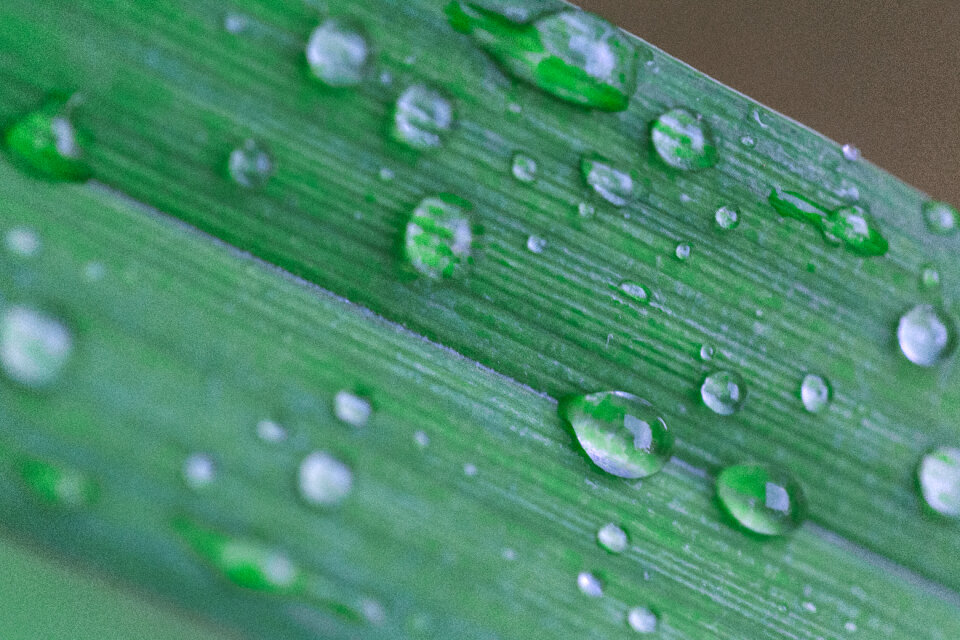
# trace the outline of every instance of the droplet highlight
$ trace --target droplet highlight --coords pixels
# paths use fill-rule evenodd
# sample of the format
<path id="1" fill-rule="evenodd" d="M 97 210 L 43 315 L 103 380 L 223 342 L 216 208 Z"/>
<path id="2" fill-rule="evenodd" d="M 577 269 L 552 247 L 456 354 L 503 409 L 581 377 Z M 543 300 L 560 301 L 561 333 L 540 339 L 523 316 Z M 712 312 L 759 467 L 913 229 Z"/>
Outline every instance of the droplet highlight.
<path id="1" fill-rule="evenodd" d="M 682 108 L 676 108 L 668 111 L 655 120 L 651 128 L 651 139 L 654 150 L 663 162 L 675 169 L 687 171 L 703 169 L 714 166 L 718 159 L 718 152 L 712 132 L 709 126 L 700 115 Z"/>
<path id="2" fill-rule="evenodd" d="M 731 415 L 741 408 L 745 398 L 746 390 L 743 380 L 738 373 L 723 370 L 712 373 L 705 378 L 701 386 L 701 396 L 705 405 L 714 412 L 720 415 Z"/>
<path id="3" fill-rule="evenodd" d="M 453 106 L 447 98 L 437 91 L 422 85 L 414 85 L 407 88 L 398 98 L 394 110 L 392 135 L 395 140 L 414 149 L 427 150 L 441 146 L 444 138 L 452 128 L 454 117 Z"/>
<path id="4" fill-rule="evenodd" d="M 5 310 L 0 318 L 0 364 L 6 376 L 17 383 L 30 387 L 39 388 L 52 384 L 58 378 L 70 359 L 73 349 L 73 335 L 60 319 L 31 307 L 15 306 Z"/>
<path id="5" fill-rule="evenodd" d="M 313 31 L 308 41 L 305 52 L 307 61 L 313 75 L 327 85 L 333 87 L 346 87 L 358 84 L 363 78 L 370 53 L 370 48 L 366 37 L 359 28 L 339 19 L 331 18 L 326 20 Z"/>
<path id="6" fill-rule="evenodd" d="M 921 461 L 918 470 L 918 480 L 922 496 L 927 505 L 936 512 L 942 515 L 953 518 L 960 518 L 960 449 L 951 447 L 940 447 L 925 455 Z"/>
<path id="7" fill-rule="evenodd" d="M 721 505 L 734 520 L 749 531 L 766 536 L 776 536 L 783 535 L 799 527 L 806 517 L 806 501 L 801 487 L 792 476 L 783 470 L 758 464 L 742 464 L 725 468 L 719 475 L 716 481 L 717 495 Z"/>
<path id="8" fill-rule="evenodd" d="M 300 465 L 298 477 L 298 486 L 301 497 L 310 504 L 320 506 L 331 506 L 339 503 L 349 494 L 353 484 L 353 474 L 350 467 L 326 452 L 318 451 L 308 455 Z"/>
<path id="9" fill-rule="evenodd" d="M 897 329 L 897 339 L 902 352 L 910 362 L 920 366 L 929 367 L 938 363 L 952 350 L 955 331 L 953 320 L 946 313 L 930 304 L 919 304 L 908 311 L 900 318 Z"/>
<path id="10" fill-rule="evenodd" d="M 454 276 L 468 260 L 471 252 L 472 234 L 470 222 L 466 212 L 470 207 L 470 203 L 450 194 L 442 194 L 438 196 L 425 198 L 416 208 L 406 228 L 404 247 L 405 256 L 414 269 L 420 273 L 434 279 L 447 278 Z"/>

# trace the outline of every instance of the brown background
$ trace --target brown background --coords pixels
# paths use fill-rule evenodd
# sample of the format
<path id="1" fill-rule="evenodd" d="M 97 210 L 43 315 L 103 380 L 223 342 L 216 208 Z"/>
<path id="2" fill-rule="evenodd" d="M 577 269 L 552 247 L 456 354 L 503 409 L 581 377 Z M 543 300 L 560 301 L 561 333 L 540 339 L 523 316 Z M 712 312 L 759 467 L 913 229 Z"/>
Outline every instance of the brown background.
<path id="1" fill-rule="evenodd" d="M 935 197 L 960 206 L 960 0 L 789 0 L 578 0 L 578 4 L 601 15 L 708 74 L 841 143 L 849 142 L 858 147 L 866 158 Z"/>

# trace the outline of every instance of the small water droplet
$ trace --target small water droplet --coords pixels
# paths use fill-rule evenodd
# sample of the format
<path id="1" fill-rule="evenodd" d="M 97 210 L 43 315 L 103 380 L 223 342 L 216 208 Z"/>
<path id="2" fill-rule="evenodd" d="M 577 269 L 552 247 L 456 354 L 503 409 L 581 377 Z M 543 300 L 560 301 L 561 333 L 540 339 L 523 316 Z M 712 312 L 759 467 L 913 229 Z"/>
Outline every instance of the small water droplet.
<path id="1" fill-rule="evenodd" d="M 920 287 L 926 290 L 934 290 L 940 287 L 941 279 L 939 272 L 933 265 L 927 265 L 922 270 L 920 277 Z"/>
<path id="2" fill-rule="evenodd" d="M 847 621 L 844 625 L 845 630 L 852 633 L 852 632 L 856 632 L 858 627 L 857 627 L 856 623 L 852 621 Z"/>
<path id="3" fill-rule="evenodd" d="M 371 404 L 369 400 L 348 391 L 343 390 L 336 393 L 334 399 L 334 414 L 340 420 L 355 427 L 363 427 L 367 422 L 372 412 Z"/>
<path id="4" fill-rule="evenodd" d="M 757 464 L 742 464 L 728 467 L 719 474 L 716 483 L 717 494 L 722 506 L 740 525 L 755 533 L 768 536 L 782 535 L 796 528 L 803 522 L 806 512 L 806 502 L 801 486 L 784 470 Z"/>
<path id="5" fill-rule="evenodd" d="M 600 580 L 590 572 L 583 571 L 579 573 L 577 577 L 577 585 L 579 590 L 585 595 L 589 597 L 598 598 L 603 596 L 603 586 Z"/>
<path id="6" fill-rule="evenodd" d="M 95 282 L 100 280 L 105 276 L 106 269 L 103 263 L 96 261 L 92 261 L 85 264 L 83 272 L 85 277 L 88 281 Z"/>
<path id="7" fill-rule="evenodd" d="M 827 407 L 831 400 L 832 392 L 830 385 L 824 377 L 814 374 L 808 374 L 804 376 L 801 385 L 800 394 L 801 400 L 806 410 L 811 413 L 819 413 Z"/>
<path id="8" fill-rule="evenodd" d="M 745 398 L 746 389 L 742 379 L 739 374 L 723 370 L 712 373 L 705 378 L 701 386 L 701 396 L 706 406 L 717 414 L 724 415 L 733 415 L 742 405 Z"/>
<path id="9" fill-rule="evenodd" d="M 398 98 L 394 110 L 393 139 L 412 148 L 423 150 L 439 147 L 443 143 L 443 138 L 452 128 L 454 116 L 452 104 L 448 99 L 438 92 L 423 85 L 414 85 L 407 88 Z"/>
<path id="10" fill-rule="evenodd" d="M 395 176 L 394 172 L 390 168 L 384 167 L 379 170 L 378 174 L 380 179 L 385 182 L 389 182 L 393 180 Z"/>
<path id="11" fill-rule="evenodd" d="M 81 137 L 77 133 L 70 118 L 70 113 L 74 100 L 65 101 L 54 101 L 22 118 L 5 133 L 6 145 L 15 163 L 38 177 L 58 181 L 84 181 L 90 177 L 90 171 L 83 158 Z"/>
<path id="12" fill-rule="evenodd" d="M 327 506 L 339 503 L 349 494 L 353 483 L 353 473 L 349 467 L 326 452 L 319 451 L 310 454 L 304 459 L 299 468 L 299 479 L 298 483 L 300 494 L 304 500 L 313 505 Z"/>
<path id="13" fill-rule="evenodd" d="M 238 34 L 245 30 L 248 24 L 248 19 L 246 15 L 235 13 L 229 13 L 224 18 L 224 26 L 225 30 L 232 34 Z"/>
<path id="14" fill-rule="evenodd" d="M 744 135 L 740 137 L 740 143 L 745 147 L 750 148 L 754 148 L 756 144 L 756 140 L 752 136 L 748 135 Z"/>
<path id="15" fill-rule="evenodd" d="M 955 329 L 953 321 L 944 312 L 929 304 L 920 304 L 905 313 L 899 320 L 897 331 L 898 343 L 904 355 L 915 364 L 926 367 L 935 365 L 946 356 L 953 346 Z"/>
<path id="16" fill-rule="evenodd" d="M 548 244 L 546 240 L 540 237 L 533 235 L 528 237 L 526 244 L 527 249 L 533 253 L 538 254 L 542 253 Z"/>
<path id="17" fill-rule="evenodd" d="M 691 246 L 686 243 L 682 243 L 677 246 L 675 252 L 676 258 L 681 261 L 684 261 L 688 259 L 691 253 Z"/>
<path id="18" fill-rule="evenodd" d="M 924 456 L 918 469 L 918 478 L 922 496 L 929 507 L 942 515 L 954 518 L 960 518 L 960 449 L 949 447 L 940 447 Z"/>
<path id="19" fill-rule="evenodd" d="M 203 488 L 213 482 L 216 473 L 214 462 L 208 455 L 199 453 L 189 455 L 184 462 L 182 470 L 184 480 L 188 487 L 195 490 Z"/>
<path id="20" fill-rule="evenodd" d="M 655 613 L 644 607 L 640 606 L 629 609 L 627 616 L 627 621 L 630 628 L 634 631 L 640 633 L 653 633 L 657 630 L 658 622 L 658 618 Z"/>
<path id="21" fill-rule="evenodd" d="M 739 212 L 735 208 L 728 206 L 720 206 L 715 213 L 715 219 L 716 223 L 721 229 L 728 230 L 735 229 L 739 224 Z"/>
<path id="22" fill-rule="evenodd" d="M 665 422 L 646 400 L 622 391 L 605 391 L 569 398 L 559 405 L 561 414 L 571 425 L 582 448 L 596 465 L 608 473 L 625 478 L 642 478 L 660 471 L 669 459 L 673 448 L 673 437 Z"/>
<path id="23" fill-rule="evenodd" d="M 859 161 L 861 154 L 858 148 L 850 144 L 844 144 L 842 147 L 842 154 L 845 160 L 852 162 Z"/>
<path id="24" fill-rule="evenodd" d="M 16 255 L 23 257 L 30 257 L 36 254 L 40 248 L 40 240 L 37 234 L 31 229 L 24 227 L 18 227 L 9 230 L 5 236 L 5 245 L 8 251 Z"/>
<path id="25" fill-rule="evenodd" d="M 86 473 L 72 467 L 33 459 L 22 461 L 19 465 L 19 475 L 24 484 L 39 501 L 52 505 L 68 508 L 78 508 L 91 504 L 97 500 L 99 493 L 98 485 Z"/>
<path id="26" fill-rule="evenodd" d="M 426 448 L 430 443 L 430 439 L 428 435 L 423 431 L 416 431 L 414 434 L 414 440 L 417 445 L 421 448 Z"/>
<path id="27" fill-rule="evenodd" d="M 709 361 L 713 358 L 715 351 L 714 347 L 707 344 L 701 345 L 700 352 L 699 352 L 701 360 L 705 361 Z"/>
<path id="28" fill-rule="evenodd" d="M 613 523 L 608 523 L 598 530 L 597 536 L 597 540 L 600 546 L 611 553 L 621 553 L 628 547 L 629 541 L 626 532 L 620 527 Z"/>
<path id="29" fill-rule="evenodd" d="M 284 441 L 287 437 L 286 429 L 275 421 L 266 419 L 258 422 L 256 428 L 258 437 L 265 442 L 274 443 Z"/>
<path id="30" fill-rule="evenodd" d="M 521 153 L 515 153 L 512 158 L 512 163 L 511 170 L 514 178 L 523 183 L 531 183 L 535 181 L 538 167 L 536 161 L 532 158 Z"/>
<path id="31" fill-rule="evenodd" d="M 939 235 L 952 235 L 960 225 L 960 214 L 956 209 L 946 202 L 928 201 L 922 205 L 922 213 L 927 227 L 930 232 Z"/>
<path id="32" fill-rule="evenodd" d="M 620 286 L 621 291 L 640 303 L 647 303 L 649 300 L 649 292 L 643 285 L 636 283 L 627 281 L 622 283 Z"/>
<path id="33" fill-rule="evenodd" d="M 634 180 L 629 172 L 614 167 L 608 160 L 596 155 L 589 155 L 581 158 L 581 173 L 586 183 L 599 195 L 608 202 L 619 207 L 625 206 L 633 197 L 634 187 Z"/>
<path id="34" fill-rule="evenodd" d="M 472 463 L 465 463 L 463 466 L 463 471 L 466 476 L 471 477 L 475 476 L 478 471 L 477 467 Z"/>
<path id="35" fill-rule="evenodd" d="M 312 32 L 305 50 L 307 62 L 314 76 L 331 87 L 344 87 L 358 84 L 363 78 L 370 52 L 367 39 L 360 29 L 356 26 L 335 18 L 331 18 L 326 20 Z"/>
<path id="36" fill-rule="evenodd" d="M 263 186 L 269 178 L 273 169 L 273 164 L 270 156 L 266 149 L 254 140 L 248 139 L 231 152 L 228 161 L 228 171 L 230 176 L 238 185 L 248 188 L 257 188 Z"/>
<path id="37" fill-rule="evenodd" d="M 594 206 L 590 204 L 585 202 L 578 203 L 577 214 L 582 218 L 591 218 L 595 216 L 596 210 Z"/>
<path id="38" fill-rule="evenodd" d="M 453 276 L 470 257 L 472 241 L 472 231 L 466 211 L 471 205 L 463 200 L 450 194 L 440 194 L 439 196 L 425 198 L 416 208 L 406 228 L 404 248 L 406 257 L 410 263 L 418 272 L 432 278 L 445 278 Z"/>
<path id="39" fill-rule="evenodd" d="M 713 136 L 708 124 L 697 114 L 682 108 L 676 108 L 668 111 L 659 117 L 651 126 L 651 138 L 654 149 L 663 162 L 673 168 L 681 170 L 697 170 L 714 166 L 718 158 L 718 153 Z"/>
<path id="40" fill-rule="evenodd" d="M 73 338 L 71 332 L 61 320 L 30 307 L 14 306 L 4 311 L 0 323 L 0 364 L 8 377 L 18 383 L 32 387 L 42 387 L 53 383 L 67 364 L 73 350 Z"/>

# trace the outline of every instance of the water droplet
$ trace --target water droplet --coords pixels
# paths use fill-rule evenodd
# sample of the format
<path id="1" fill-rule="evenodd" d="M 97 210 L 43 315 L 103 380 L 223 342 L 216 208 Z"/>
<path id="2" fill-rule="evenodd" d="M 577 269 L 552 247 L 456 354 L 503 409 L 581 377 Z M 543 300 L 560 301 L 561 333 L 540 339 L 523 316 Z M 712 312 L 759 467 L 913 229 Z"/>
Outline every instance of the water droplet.
<path id="1" fill-rule="evenodd" d="M 336 393 L 334 400 L 334 414 L 340 420 L 355 427 L 361 427 L 366 424 L 372 412 L 371 404 L 369 400 L 348 391 L 343 390 Z"/>
<path id="2" fill-rule="evenodd" d="M 739 224 L 739 213 L 735 208 L 727 206 L 721 206 L 715 213 L 715 219 L 716 223 L 721 229 L 728 230 L 735 229 Z"/>
<path id="3" fill-rule="evenodd" d="M 898 342 L 903 353 L 914 364 L 927 367 L 938 363 L 952 348 L 954 340 L 954 325 L 952 320 L 942 311 L 929 304 L 920 304 L 905 313 L 899 320 L 897 331 Z"/>
<path id="4" fill-rule="evenodd" d="M 287 438 L 287 433 L 283 426 L 272 420 L 262 420 L 257 423 L 256 429 L 258 437 L 265 442 L 274 443 L 281 442 Z"/>
<path id="5" fill-rule="evenodd" d="M 841 241 L 845 248 L 852 253 L 863 256 L 877 256 L 884 255 L 889 247 L 888 242 L 881 235 L 863 207 L 856 205 L 847 205 L 839 208 L 829 213 L 826 218 L 821 220 L 821 231 L 828 242 L 834 244 Z"/>
<path id="6" fill-rule="evenodd" d="M 756 140 L 751 136 L 747 135 L 740 136 L 740 143 L 745 147 L 750 148 L 754 148 L 756 144 Z"/>
<path id="7" fill-rule="evenodd" d="M 596 211 L 595 207 L 587 202 L 582 202 L 578 204 L 577 213 L 582 218 L 591 218 L 595 215 Z"/>
<path id="8" fill-rule="evenodd" d="M 746 389 L 742 379 L 737 373 L 723 370 L 711 374 L 707 376 L 701 386 L 701 396 L 706 406 L 716 413 L 722 415 L 732 415 L 741 407 L 745 398 Z"/>
<path id="9" fill-rule="evenodd" d="M 950 235 L 955 233 L 960 223 L 960 213 L 953 207 L 946 202 L 928 201 L 922 205 L 922 213 L 927 227 L 930 232 L 939 235 Z"/>
<path id="10" fill-rule="evenodd" d="M 728 467 L 721 472 L 716 481 L 717 494 L 722 506 L 740 525 L 753 532 L 769 536 L 782 535 L 796 528 L 803 522 L 806 512 L 806 502 L 800 485 L 784 470 L 757 464 L 743 464 Z"/>
<path id="11" fill-rule="evenodd" d="M 566 9 L 541 17 L 530 23 L 518 24 L 493 11 L 464 0 L 456 0 L 447 6 L 447 15 L 454 28 L 471 36 L 474 42 L 498 62 L 508 73 L 564 100 L 584 106 L 607 111 L 625 110 L 636 88 L 639 53 L 633 41 L 621 30 L 595 15 L 574 9 Z"/>
<path id="12" fill-rule="evenodd" d="M 617 168 L 604 158 L 594 155 L 589 155 L 581 158 L 581 173 L 586 183 L 599 195 L 608 202 L 619 207 L 626 205 L 633 198 L 634 180 L 630 173 Z"/>
<path id="13" fill-rule="evenodd" d="M 668 166 L 681 170 L 696 170 L 714 166 L 718 158 L 718 153 L 710 127 L 699 115 L 682 108 L 675 108 L 661 115 L 651 126 L 651 138 L 654 149 L 658 155 Z"/>
<path id="14" fill-rule="evenodd" d="M 597 536 L 597 540 L 601 547 L 612 553 L 621 553 L 628 547 L 629 541 L 626 532 L 620 527 L 613 523 L 608 523 L 598 530 Z"/>
<path id="15" fill-rule="evenodd" d="M 620 284 L 620 289 L 626 294 L 638 302 L 645 303 L 649 301 L 649 292 L 643 285 L 628 281 Z"/>
<path id="16" fill-rule="evenodd" d="M 42 387 L 54 382 L 70 358 L 73 348 L 73 336 L 63 322 L 52 316 L 29 307 L 16 306 L 6 309 L 0 321 L 0 364 L 8 377 L 21 384 L 32 387 Z"/>
<path id="17" fill-rule="evenodd" d="M 852 621 L 847 621 L 844 625 L 845 630 L 849 632 L 856 632 L 858 627 L 857 627 L 856 623 Z"/>
<path id="18" fill-rule="evenodd" d="M 665 422 L 646 400 L 622 391 L 605 391 L 575 397 L 565 400 L 560 407 L 561 414 L 571 425 L 581 446 L 594 463 L 606 472 L 625 478 L 642 478 L 658 472 L 670 458 L 673 446 L 673 437 Z"/>
<path id="19" fill-rule="evenodd" d="M 514 178 L 523 183 L 531 183 L 535 181 L 538 167 L 536 161 L 532 158 L 521 153 L 513 154 L 511 171 Z"/>
<path id="20" fill-rule="evenodd" d="M 471 477 L 475 476 L 478 471 L 477 467 L 472 463 L 465 463 L 463 466 L 463 471 L 466 476 Z"/>
<path id="21" fill-rule="evenodd" d="M 416 149 L 422 150 L 439 147 L 443 141 L 443 137 L 452 129 L 454 114 L 451 102 L 440 93 L 423 85 L 414 85 L 407 88 L 398 98 L 394 110 L 393 136 L 395 140 Z"/>
<path id="22" fill-rule="evenodd" d="M 37 499 L 48 504 L 69 508 L 77 508 L 91 504 L 97 500 L 99 493 L 97 485 L 86 473 L 71 467 L 33 459 L 22 461 L 19 465 L 19 475 L 24 484 Z"/>
<path id="23" fill-rule="evenodd" d="M 852 162 L 859 160 L 861 156 L 861 154 L 858 148 L 850 144 L 844 144 L 842 147 L 842 153 L 845 160 Z"/>
<path id="24" fill-rule="evenodd" d="M 686 243 L 682 243 L 677 246 L 675 252 L 676 258 L 679 260 L 684 261 L 688 259 L 691 253 L 691 246 Z"/>
<path id="25" fill-rule="evenodd" d="M 922 495 L 927 505 L 935 511 L 943 515 L 954 518 L 960 518 L 960 449 L 949 447 L 940 447 L 924 456 L 918 469 L 918 479 Z"/>
<path id="26" fill-rule="evenodd" d="M 248 188 L 257 188 L 263 186 L 269 178 L 273 169 L 272 159 L 266 149 L 254 140 L 246 139 L 243 144 L 232 151 L 228 160 L 228 171 L 230 176 L 238 185 Z"/>
<path id="27" fill-rule="evenodd" d="M 384 167 L 379 170 L 378 174 L 380 179 L 385 182 L 389 182 L 393 180 L 395 176 L 394 172 L 390 168 Z"/>
<path id="28" fill-rule="evenodd" d="M 414 440 L 417 445 L 421 448 L 426 448 L 430 443 L 430 438 L 425 432 L 421 431 L 416 431 L 414 434 Z"/>
<path id="29" fill-rule="evenodd" d="M 9 229 L 5 236 L 5 244 L 9 252 L 22 257 L 28 257 L 32 256 L 38 252 L 40 247 L 40 240 L 36 233 L 32 230 L 24 227 Z"/>
<path id="30" fill-rule="evenodd" d="M 185 483 L 192 489 L 200 489 L 208 485 L 214 480 L 215 474 L 215 466 L 213 461 L 208 455 L 196 453 L 187 457 L 183 465 L 182 471 Z"/>
<path id="31" fill-rule="evenodd" d="M 244 14 L 230 13 L 224 17 L 224 27 L 226 31 L 232 34 L 238 34 L 245 30 L 248 24 L 248 19 Z"/>
<path id="32" fill-rule="evenodd" d="M 358 27 L 337 19 L 331 18 L 326 20 L 313 31 L 306 47 L 306 58 L 313 75 L 329 86 L 342 87 L 356 85 L 362 80 L 370 53 L 367 39 Z"/>
<path id="33" fill-rule="evenodd" d="M 577 577 L 577 585 L 579 590 L 585 595 L 589 597 L 598 598 L 603 596 L 603 586 L 600 580 L 591 573 L 583 571 L 579 573 Z"/>
<path id="34" fill-rule="evenodd" d="M 299 468 L 299 486 L 300 494 L 304 500 L 313 505 L 327 506 L 339 503 L 349 494 L 353 483 L 353 473 L 349 467 L 326 452 L 319 451 L 310 454 L 304 459 Z"/>
<path id="35" fill-rule="evenodd" d="M 73 101 L 54 101 L 27 115 L 13 125 L 6 133 L 6 145 L 15 163 L 38 177 L 58 181 L 84 181 L 90 177 L 90 171 L 83 158 L 81 141 L 70 119 L 70 113 Z"/>
<path id="36" fill-rule="evenodd" d="M 938 270 L 933 265 L 926 265 L 923 269 L 920 276 L 920 284 L 923 289 L 932 290 L 939 288 L 941 282 L 941 278 Z"/>
<path id="37" fill-rule="evenodd" d="M 715 350 L 713 346 L 707 344 L 701 345 L 700 352 L 699 352 L 701 360 L 706 361 L 712 360 Z"/>
<path id="38" fill-rule="evenodd" d="M 658 617 L 651 611 L 644 607 L 639 606 L 629 609 L 627 616 L 627 621 L 630 628 L 634 631 L 640 633 L 655 633 L 658 623 Z"/>
<path id="39" fill-rule="evenodd" d="M 406 257 L 414 268 L 420 273 L 432 278 L 452 277 L 470 257 L 472 241 L 472 230 L 465 210 L 470 209 L 470 204 L 450 194 L 442 194 L 438 196 L 426 198 L 416 207 L 406 229 L 404 250 Z"/>
<path id="40" fill-rule="evenodd" d="M 546 240 L 540 237 L 533 235 L 528 237 L 526 244 L 527 249 L 533 253 L 538 254 L 542 253 L 548 244 Z"/>
<path id="41" fill-rule="evenodd" d="M 768 201 L 779 215 L 796 219 L 802 222 L 808 223 L 820 228 L 821 222 L 829 213 L 828 209 L 801 194 L 795 192 L 774 188 L 768 196 Z"/>
<path id="42" fill-rule="evenodd" d="M 801 400 L 806 410 L 811 413 L 819 413 L 827 407 L 831 399 L 832 391 L 828 382 L 821 376 L 814 374 L 808 374 L 804 376 L 801 385 L 800 394 Z"/>

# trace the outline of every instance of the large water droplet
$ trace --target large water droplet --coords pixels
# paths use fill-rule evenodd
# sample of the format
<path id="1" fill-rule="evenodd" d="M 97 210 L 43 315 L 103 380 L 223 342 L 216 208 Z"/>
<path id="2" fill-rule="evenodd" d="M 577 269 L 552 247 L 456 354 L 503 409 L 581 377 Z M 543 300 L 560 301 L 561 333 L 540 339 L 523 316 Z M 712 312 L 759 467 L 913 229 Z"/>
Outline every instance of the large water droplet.
<path id="1" fill-rule="evenodd" d="M 68 362 L 73 349 L 73 336 L 62 320 L 30 307 L 15 306 L 7 309 L 0 319 L 0 364 L 8 377 L 21 384 L 32 387 L 42 387 L 54 382 Z"/>
<path id="2" fill-rule="evenodd" d="M 949 447 L 941 447 L 924 456 L 918 469 L 918 479 L 922 495 L 928 506 L 938 513 L 949 517 L 960 518 L 960 449 Z"/>
<path id="3" fill-rule="evenodd" d="M 265 148 L 254 140 L 246 139 L 243 144 L 232 151 L 228 160 L 228 172 L 233 181 L 246 188 L 257 188 L 263 186 L 269 178 L 273 169 L 273 161 Z"/>
<path id="4" fill-rule="evenodd" d="M 335 394 L 334 401 L 334 414 L 340 420 L 355 427 L 361 427 L 365 425 L 369 419 L 372 412 L 372 407 L 369 400 L 346 390 L 341 390 Z"/>
<path id="5" fill-rule="evenodd" d="M 721 504 L 740 525 L 753 532 L 769 536 L 782 535 L 796 528 L 803 522 L 806 512 L 806 502 L 801 486 L 784 470 L 757 464 L 744 464 L 728 467 L 721 472 L 716 481 L 717 494 Z"/>
<path id="6" fill-rule="evenodd" d="M 609 111 L 625 110 L 636 87 L 639 55 L 635 45 L 625 33 L 599 17 L 579 10 L 567 9 L 541 17 L 530 23 L 518 24 L 493 11 L 464 0 L 456 0 L 448 5 L 447 14 L 454 28 L 468 35 L 509 73 L 561 99 L 584 106 Z"/>
<path id="7" fill-rule="evenodd" d="M 818 413 L 824 410 L 828 405 L 831 399 L 832 392 L 829 383 L 821 376 L 814 374 L 808 374 L 804 376 L 801 385 L 800 394 L 801 400 L 806 410 L 811 413 Z"/>
<path id="8" fill-rule="evenodd" d="M 450 194 L 440 194 L 439 196 L 426 198 L 417 206 L 406 228 L 404 247 L 406 258 L 417 271 L 432 278 L 452 277 L 470 257 L 472 241 L 472 233 L 469 219 L 466 212 L 470 207 L 470 203 Z"/>
<path id="9" fill-rule="evenodd" d="M 651 138 L 654 149 L 658 155 L 668 166 L 681 170 L 695 170 L 711 167 L 717 163 L 718 153 L 709 125 L 699 115 L 682 108 L 675 108 L 661 115 L 651 126 Z"/>
<path id="10" fill-rule="evenodd" d="M 658 472 L 670 458 L 673 446 L 673 437 L 665 422 L 646 400 L 622 391 L 605 391 L 575 397 L 565 400 L 560 407 L 561 415 L 569 422 L 585 452 L 598 467 L 616 476 L 627 478 L 641 478 Z"/>
<path id="11" fill-rule="evenodd" d="M 858 205 L 847 205 L 839 208 L 829 213 L 826 218 L 821 220 L 821 231 L 828 242 L 833 244 L 842 243 L 847 250 L 857 255 L 866 256 L 877 256 L 884 255 L 889 248 L 888 243 L 878 230 L 864 208 Z"/>
<path id="12" fill-rule="evenodd" d="M 715 213 L 715 219 L 716 223 L 721 229 L 728 230 L 735 229 L 739 224 L 739 213 L 735 208 L 728 206 L 720 206 Z"/>
<path id="13" fill-rule="evenodd" d="M 629 172 L 614 167 L 608 160 L 596 155 L 589 155 L 581 158 L 581 173 L 586 183 L 599 195 L 608 202 L 619 207 L 626 205 L 633 198 L 634 186 L 634 180 Z"/>
<path id="14" fill-rule="evenodd" d="M 936 364 L 946 356 L 953 346 L 955 329 L 952 319 L 943 312 L 930 304 L 920 304 L 905 313 L 899 320 L 897 331 L 898 342 L 903 353 L 914 364 L 927 367 Z"/>
<path id="15" fill-rule="evenodd" d="M 443 143 L 443 137 L 452 129 L 454 114 L 451 102 L 439 92 L 422 85 L 414 85 L 407 88 L 398 98 L 394 110 L 393 136 L 395 140 L 416 149 L 423 150 L 438 147 Z"/>
<path id="16" fill-rule="evenodd" d="M 706 377 L 701 386 L 701 396 L 706 406 L 716 413 L 722 415 L 730 415 L 736 412 L 741 406 L 745 398 L 746 389 L 742 379 L 737 373 L 725 370 L 712 373 Z"/>
<path id="17" fill-rule="evenodd" d="M 32 459 L 21 462 L 19 466 L 19 474 L 25 485 L 39 501 L 49 504 L 69 508 L 77 508 L 92 504 L 98 498 L 99 492 L 96 482 L 82 471 L 68 466 Z"/>
<path id="18" fill-rule="evenodd" d="M 332 18 L 326 20 L 312 32 L 306 48 L 306 58 L 313 74 L 328 86 L 343 87 L 359 84 L 363 76 L 369 56 L 369 46 L 366 38 L 359 28 L 338 19 Z"/>
<path id="19" fill-rule="evenodd" d="M 583 571 L 579 573 L 577 577 L 577 587 L 585 596 L 597 598 L 602 597 L 603 593 L 603 586 L 601 581 L 591 573 Z"/>
<path id="20" fill-rule="evenodd" d="M 621 553 L 627 548 L 629 541 L 626 532 L 620 527 L 613 523 L 608 523 L 598 530 L 597 536 L 597 540 L 600 546 L 611 553 Z"/>
<path id="21" fill-rule="evenodd" d="M 49 180 L 68 181 L 83 181 L 90 177 L 90 170 L 83 158 L 81 141 L 70 119 L 71 101 L 55 101 L 27 115 L 13 125 L 7 132 L 5 137 L 6 145 L 15 163 L 35 175 Z"/>
<path id="22" fill-rule="evenodd" d="M 304 459 L 299 468 L 299 479 L 298 483 L 300 494 L 304 500 L 313 505 L 328 506 L 341 502 L 350 492 L 353 482 L 353 473 L 348 466 L 328 453 L 319 451 L 310 454 Z"/>
<path id="23" fill-rule="evenodd" d="M 956 209 L 946 202 L 928 201 L 922 205 L 922 214 L 929 231 L 939 235 L 950 235 L 955 233 L 960 223 L 960 214 Z"/>
<path id="24" fill-rule="evenodd" d="M 639 606 L 629 609 L 627 616 L 627 621 L 630 628 L 634 631 L 640 633 L 653 633 L 657 630 L 658 622 L 658 618 L 656 614 L 644 607 Z"/>
<path id="25" fill-rule="evenodd" d="M 535 181 L 538 167 L 536 161 L 532 158 L 521 153 L 516 153 L 512 158 L 511 172 L 515 179 L 523 183 L 531 183 Z"/>

